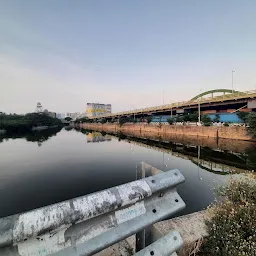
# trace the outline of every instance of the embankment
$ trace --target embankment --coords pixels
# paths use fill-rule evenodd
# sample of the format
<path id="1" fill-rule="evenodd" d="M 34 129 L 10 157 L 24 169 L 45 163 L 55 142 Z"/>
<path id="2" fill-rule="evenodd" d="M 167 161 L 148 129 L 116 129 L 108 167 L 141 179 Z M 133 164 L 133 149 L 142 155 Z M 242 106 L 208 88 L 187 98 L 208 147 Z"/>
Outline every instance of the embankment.
<path id="1" fill-rule="evenodd" d="M 148 124 L 125 124 L 121 126 L 118 124 L 100 124 L 84 123 L 80 124 L 80 128 L 90 129 L 99 131 L 103 131 L 113 133 L 123 133 L 126 135 L 130 135 L 148 138 L 150 139 L 151 136 L 168 137 L 172 137 L 172 135 L 189 136 L 209 138 L 216 139 L 228 139 L 246 141 L 255 141 L 248 133 L 246 127 L 217 127 L 213 126 L 209 127 L 201 126 L 187 126 L 165 125 L 160 126 Z"/>

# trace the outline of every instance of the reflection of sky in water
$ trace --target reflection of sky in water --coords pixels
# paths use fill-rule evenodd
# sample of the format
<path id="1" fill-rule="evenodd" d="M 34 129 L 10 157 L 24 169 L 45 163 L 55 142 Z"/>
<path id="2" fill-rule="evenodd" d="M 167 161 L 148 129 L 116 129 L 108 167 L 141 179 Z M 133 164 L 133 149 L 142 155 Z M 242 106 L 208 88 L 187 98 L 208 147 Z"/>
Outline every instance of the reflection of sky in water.
<path id="1" fill-rule="evenodd" d="M 188 206 L 184 212 L 192 212 L 200 210 L 207 206 L 212 202 L 214 198 L 212 189 L 215 185 L 223 182 L 227 177 L 212 173 L 200 168 L 189 160 L 185 159 L 155 150 L 123 141 L 118 141 L 117 137 L 103 143 L 87 143 L 87 136 L 81 132 L 61 130 L 57 135 L 44 142 L 40 148 L 37 143 L 29 142 L 23 139 L 8 140 L 0 144 L 0 199 L 1 205 L 0 212 L 0 216 L 4 216 L 23 211 L 97 191 L 131 181 L 136 178 L 136 165 L 143 161 L 161 170 L 167 170 L 176 168 L 180 170 L 186 178 L 186 182 L 178 187 L 178 191 Z"/>

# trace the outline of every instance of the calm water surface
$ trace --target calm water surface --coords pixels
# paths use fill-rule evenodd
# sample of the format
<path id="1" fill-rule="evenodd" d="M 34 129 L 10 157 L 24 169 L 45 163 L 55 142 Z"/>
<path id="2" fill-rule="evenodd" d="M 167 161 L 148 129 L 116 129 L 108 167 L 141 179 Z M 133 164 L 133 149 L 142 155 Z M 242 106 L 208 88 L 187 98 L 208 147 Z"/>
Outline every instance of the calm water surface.
<path id="1" fill-rule="evenodd" d="M 227 176 L 218 173 L 221 169 L 219 165 L 202 160 L 199 165 L 197 161 L 202 153 L 198 147 L 189 150 L 200 154 L 193 158 L 184 156 L 167 148 L 163 149 L 159 146 L 149 147 L 145 144 L 126 140 L 121 140 L 116 137 L 93 132 L 85 134 L 79 131 L 63 129 L 23 135 L 15 135 L 8 139 L 2 135 L 0 139 L 0 217 L 7 216 L 83 195 L 132 181 L 136 179 L 136 166 L 142 161 L 162 170 L 179 169 L 186 178 L 186 182 L 178 187 L 178 191 L 188 207 L 181 214 L 194 212 L 206 208 L 215 198 L 213 187 L 226 181 Z"/>

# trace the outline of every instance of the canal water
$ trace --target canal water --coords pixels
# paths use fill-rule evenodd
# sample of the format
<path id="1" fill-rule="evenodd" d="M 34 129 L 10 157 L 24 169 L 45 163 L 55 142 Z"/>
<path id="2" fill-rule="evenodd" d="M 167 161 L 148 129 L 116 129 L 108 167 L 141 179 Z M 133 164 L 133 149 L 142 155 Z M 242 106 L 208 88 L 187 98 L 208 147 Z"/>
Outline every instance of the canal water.
<path id="1" fill-rule="evenodd" d="M 0 217 L 11 215 L 87 194 L 132 181 L 136 179 L 136 170 L 142 161 L 164 171 L 176 168 L 180 170 L 185 177 L 186 181 L 178 187 L 178 191 L 188 207 L 179 215 L 198 211 L 204 209 L 214 201 L 215 195 L 214 188 L 224 183 L 227 179 L 230 172 L 239 173 L 255 167 L 255 149 L 252 145 L 241 152 L 236 152 L 193 145 L 187 145 L 176 142 L 160 142 L 128 137 L 123 135 L 115 136 L 102 133 L 83 130 L 79 131 L 67 128 L 63 128 L 25 134 L 10 134 L 0 135 Z"/>

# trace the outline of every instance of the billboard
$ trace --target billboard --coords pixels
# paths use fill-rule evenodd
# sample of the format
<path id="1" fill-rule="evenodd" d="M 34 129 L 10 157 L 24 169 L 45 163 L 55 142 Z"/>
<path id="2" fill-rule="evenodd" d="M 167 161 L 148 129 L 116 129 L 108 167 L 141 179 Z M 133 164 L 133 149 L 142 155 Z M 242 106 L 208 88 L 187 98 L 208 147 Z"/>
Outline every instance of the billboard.
<path id="1" fill-rule="evenodd" d="M 107 104 L 93 103 L 87 103 L 87 107 L 86 112 L 88 117 L 92 117 L 99 116 L 106 114 L 111 113 L 112 109 L 111 111 L 111 104 Z"/>

